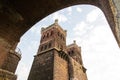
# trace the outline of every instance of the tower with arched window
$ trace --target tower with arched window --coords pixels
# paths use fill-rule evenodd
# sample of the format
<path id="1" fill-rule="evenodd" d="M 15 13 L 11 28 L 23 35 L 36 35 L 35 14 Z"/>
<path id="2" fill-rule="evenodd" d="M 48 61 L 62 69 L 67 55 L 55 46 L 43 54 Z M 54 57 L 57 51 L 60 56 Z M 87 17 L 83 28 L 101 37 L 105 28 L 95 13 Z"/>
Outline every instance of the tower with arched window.
<path id="1" fill-rule="evenodd" d="M 77 46 L 75 42 L 72 44 L 68 46 L 66 46 L 66 30 L 63 30 L 58 23 L 58 20 L 54 20 L 56 21 L 51 25 L 45 28 L 41 28 L 41 36 L 40 45 L 37 53 L 34 57 L 34 59 L 31 70 L 29 75 L 28 80 L 87 80 L 86 74 L 85 72 L 86 70 L 83 66 L 81 55 L 80 51 L 81 51 L 79 47 Z"/>

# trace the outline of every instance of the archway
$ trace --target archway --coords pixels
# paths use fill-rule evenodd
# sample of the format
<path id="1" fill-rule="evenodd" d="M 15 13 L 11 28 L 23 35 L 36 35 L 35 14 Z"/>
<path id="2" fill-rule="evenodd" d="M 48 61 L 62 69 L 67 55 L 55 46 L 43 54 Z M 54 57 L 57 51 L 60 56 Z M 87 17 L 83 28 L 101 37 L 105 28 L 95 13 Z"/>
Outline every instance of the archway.
<path id="1" fill-rule="evenodd" d="M 4 0 L 0 2 L 1 6 L 1 19 L 0 17 L 1 21 L 1 31 L 0 29 L 1 35 L 0 33 L 1 38 L 5 39 L 10 45 L 14 45 L 17 42 L 19 42 L 20 37 L 37 22 L 46 16 L 56 11 L 64 8 L 67 7 L 79 4 L 89 4 L 97 6 L 103 11 L 113 32 L 116 39 L 119 45 L 119 21 L 119 0 L 118 2 L 114 0 L 105 1 L 93 0 L 75 0 L 77 1 L 71 0 L 67 1 L 55 0 L 53 2 L 46 0 L 44 0 L 40 1 L 36 0 L 27 1 L 29 0 L 24 0 L 12 1 L 14 0 L 4 1 Z M 6 34 L 9 33 L 9 35 Z M 43 5 L 46 4 L 48 5 Z M 50 7 L 51 9 L 48 8 Z M 3 28 L 6 27 L 8 28 Z M 8 33 L 5 33 L 6 32 Z M 15 33 L 17 34 L 14 34 Z"/>
<path id="2" fill-rule="evenodd" d="M 17 44 L 19 41 L 21 36 L 34 24 L 39 20 L 40 20 L 49 14 L 53 12 L 64 8 L 70 6 L 78 4 L 91 4 L 99 7 L 104 13 L 108 21 L 116 39 L 119 45 L 120 43 L 120 39 L 119 35 L 120 32 L 119 23 L 120 25 L 119 21 L 120 17 L 119 16 L 119 5 L 120 5 L 119 1 L 115 0 L 104 1 L 98 0 L 75 0 L 64 1 L 58 0 L 54 0 L 53 2 L 46 0 L 26 0 L 16 0 L 18 1 L 10 0 L 4 0 L 0 1 L 0 36 L 0 56 L 0 60 L 1 60 L 0 64 L 0 68 L 3 69 L 5 69 L 2 67 L 6 65 L 6 63 L 7 57 L 9 52 L 12 51 L 14 52 L 15 48 L 16 48 Z M 8 72 L 10 70 L 9 68 Z M 6 68 L 5 70 L 7 70 Z M 14 72 L 13 73 L 14 75 Z"/>
<path id="3" fill-rule="evenodd" d="M 25 36 L 28 38 L 21 38 L 26 41 L 22 43 L 24 44 L 19 46 L 27 46 L 26 47 L 21 47 L 22 49 L 23 50 L 25 49 L 25 51 L 26 52 L 22 51 L 24 55 L 23 58 L 25 58 L 29 56 L 33 57 L 33 54 L 35 55 L 38 52 L 32 51 L 32 49 L 37 51 L 37 49 L 39 45 L 39 39 L 35 39 L 38 38 L 40 38 L 39 33 L 40 35 L 40 29 L 41 27 L 45 27 L 50 25 L 53 23 L 54 19 L 58 18 L 59 19 L 59 23 L 63 28 L 68 30 L 67 32 L 68 34 L 67 41 L 71 41 L 68 44 L 72 42 L 72 40 L 76 39 L 78 44 L 81 46 L 82 44 L 83 58 L 83 64 L 85 60 L 85 65 L 88 70 L 88 79 L 95 80 L 101 79 L 103 80 L 107 80 L 109 76 L 110 75 L 114 76 L 114 79 L 119 76 L 112 75 L 111 71 L 109 70 L 114 70 L 111 68 L 115 68 L 116 65 L 119 65 L 119 63 L 115 64 L 114 62 L 118 60 L 119 57 L 116 57 L 118 59 L 115 59 L 111 60 L 110 58 L 115 58 L 115 56 L 116 55 L 120 56 L 120 55 L 116 54 L 120 52 L 120 51 L 119 51 L 110 29 L 109 28 L 109 24 L 108 26 L 106 19 L 105 21 L 105 17 L 100 9 L 96 8 L 95 6 L 87 5 L 86 7 L 84 6 L 73 7 L 66 9 L 65 8 L 63 12 L 62 10 L 53 14 L 52 14 L 35 25 L 37 26 L 32 27 L 28 33 L 23 36 Z M 22 71 L 28 71 L 28 75 L 29 73 L 28 69 L 30 69 L 30 67 L 28 68 L 23 67 L 27 64 L 23 64 L 20 66 L 23 66 L 20 68 L 26 69 L 24 70 L 20 69 L 21 75 L 22 76 L 24 72 Z M 74 15 L 74 19 L 76 19 L 77 20 L 68 19 L 71 18 L 71 15 Z M 26 63 L 30 62 L 31 64 L 30 59 L 32 58 L 28 58 L 28 62 Z M 98 77 L 89 77 L 93 75 Z M 30 55 L 30 52 L 34 52 L 33 53 L 32 55 Z M 72 12 L 71 14 L 71 10 L 77 10 Z M 75 33 L 75 35 L 71 34 L 69 33 Z M 90 11 L 92 13 L 86 13 Z M 86 17 L 85 16 L 88 15 L 88 18 Z M 70 27 L 70 30 L 67 29 Z M 105 73 L 104 70 L 107 70 Z M 111 80 L 113 79 L 110 76 Z M 112 50 L 114 47 L 114 51 Z M 83 16 L 83 11 L 84 13 L 84 15 Z M 65 16 L 66 14 L 68 17 Z M 79 32 L 80 34 L 76 33 Z M 58 17 L 62 16 L 61 17 L 61 18 Z M 89 62 L 86 61 L 90 60 L 89 61 Z M 84 10 L 89 10 L 87 11 Z M 68 14 L 65 13 L 67 12 Z M 79 16 L 80 18 L 77 17 Z M 112 71 L 115 72 L 117 71 Z M 97 16 L 96 14 L 97 12 Z M 81 29 L 82 27 L 82 31 Z M 28 45 L 29 43 L 29 47 Z M 115 53 L 115 55 L 113 54 Z M 110 62 L 108 61 L 112 61 Z M 114 66 L 112 65 L 114 64 Z M 26 66 L 28 67 L 28 65 Z M 87 9 L 88 8 L 90 9 Z M 63 14 L 64 12 L 64 15 Z M 73 28 L 75 29 L 72 29 Z M 29 42 L 30 41 L 32 42 Z M 111 50 L 113 51 L 110 51 Z M 97 65 L 99 66 L 96 66 Z M 118 71 L 119 73 L 119 70 Z M 97 74 L 94 74 L 95 73 Z"/>

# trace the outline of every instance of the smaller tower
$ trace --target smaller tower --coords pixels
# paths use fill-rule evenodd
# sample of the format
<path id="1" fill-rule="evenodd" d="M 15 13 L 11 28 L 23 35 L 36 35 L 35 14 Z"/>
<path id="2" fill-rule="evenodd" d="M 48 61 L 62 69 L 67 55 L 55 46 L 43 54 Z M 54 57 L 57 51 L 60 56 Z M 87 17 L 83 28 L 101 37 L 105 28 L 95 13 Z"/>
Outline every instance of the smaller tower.
<path id="1" fill-rule="evenodd" d="M 67 31 L 62 29 L 58 23 L 58 20 L 54 20 L 56 21 L 51 25 L 46 28 L 41 28 L 41 36 L 40 45 L 37 54 L 35 56 L 30 73 L 28 79 L 29 80 L 87 80 L 86 74 L 85 72 L 86 70 L 83 65 L 81 54 L 81 49 L 76 43 L 76 41 L 74 41 L 74 43 L 68 46 L 66 46 L 66 33 Z"/>
<path id="2" fill-rule="evenodd" d="M 69 68 L 68 66 L 69 70 L 69 76 L 71 80 L 87 80 L 86 69 L 84 67 L 81 54 L 81 47 L 77 47 L 79 46 L 77 45 L 75 40 L 74 39 L 73 44 L 68 45 L 67 48 L 67 52 L 70 57 L 69 58 Z"/>
<path id="3" fill-rule="evenodd" d="M 68 45 L 67 48 L 67 53 L 76 61 L 80 64 L 83 65 L 81 54 L 81 47 L 77 47 L 79 46 L 77 45 L 75 40 L 74 39 L 73 44 Z"/>

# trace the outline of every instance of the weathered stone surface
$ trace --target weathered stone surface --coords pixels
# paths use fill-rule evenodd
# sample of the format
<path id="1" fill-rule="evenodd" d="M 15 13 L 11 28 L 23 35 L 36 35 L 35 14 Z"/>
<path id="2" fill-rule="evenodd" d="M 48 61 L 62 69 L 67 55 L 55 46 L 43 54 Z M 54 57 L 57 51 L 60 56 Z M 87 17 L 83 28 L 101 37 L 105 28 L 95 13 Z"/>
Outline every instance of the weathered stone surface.
<path id="1" fill-rule="evenodd" d="M 9 51 L 11 46 L 9 46 L 11 45 L 2 38 L 0 38 L 0 69 L 2 65 L 3 65 Z"/>
<path id="2" fill-rule="evenodd" d="M 75 40 L 73 44 L 72 44 L 66 47 L 66 31 L 63 30 L 55 20 L 55 23 L 50 26 L 46 28 L 42 28 L 41 30 L 42 38 L 41 36 L 40 46 L 38 50 L 37 56 L 36 54 L 30 73 L 28 80 L 87 80 L 87 77 L 85 71 L 87 70 L 83 67 L 83 63 L 82 60 L 80 46 L 79 48 L 75 42 Z"/>
<path id="3" fill-rule="evenodd" d="M 120 42 L 120 38 L 119 37 L 120 33 L 119 24 L 119 11 L 120 13 L 119 7 L 120 1 L 118 0 L 68 0 L 70 1 L 64 0 L 65 1 L 59 0 L 26 0 L 1 0 L 0 3 L 0 36 L 7 40 L 11 45 L 12 43 L 13 45 L 14 41 L 19 41 L 20 37 L 33 25 L 40 20 L 53 12 L 54 12 L 61 9 L 71 6 L 81 4 L 89 4 L 94 5 L 100 8 L 104 13 L 108 21 L 113 32 L 118 43 Z M 111 11 L 115 8 L 117 11 L 117 17 L 114 13 L 114 11 Z M 111 6 L 111 1 L 114 4 L 112 5 Z M 14 34 L 15 33 L 17 34 Z"/>
<path id="4" fill-rule="evenodd" d="M 42 27 L 41 32 L 41 36 L 40 47 L 39 47 L 37 55 L 36 55 L 31 69 L 30 74 L 28 78 L 28 80 L 68 80 L 68 65 L 67 61 L 60 57 L 59 52 L 60 49 L 66 50 L 66 32 L 58 25 L 59 24 L 55 22 L 55 23 L 50 26 L 47 26 L 49 27 L 43 29 Z"/>
<path id="5" fill-rule="evenodd" d="M 82 60 L 81 51 L 81 47 L 79 47 L 74 41 L 74 43 L 67 46 L 67 52 L 71 58 L 72 57 L 74 60 L 77 60 L 75 61 L 82 65 L 83 64 Z"/>
<path id="6" fill-rule="evenodd" d="M 57 51 L 55 51 L 54 58 L 54 73 L 53 71 L 54 75 L 54 79 L 52 80 L 69 80 L 68 67 L 68 62 L 64 59 L 60 57 Z"/>
<path id="7" fill-rule="evenodd" d="M 69 64 L 69 68 L 70 74 L 69 72 L 70 78 L 71 79 L 72 79 L 75 80 L 73 79 L 78 80 L 88 80 L 85 72 L 83 72 L 83 68 L 81 67 L 84 66 L 80 64 L 72 58 L 69 58 L 69 62 L 70 60 Z"/>
<path id="8" fill-rule="evenodd" d="M 120 46 L 120 13 L 120 9 L 119 4 L 120 6 L 120 1 L 118 0 L 63 0 L 43 0 L 1 0 L 0 3 L 0 69 L 1 67 L 1 66 L 4 62 L 7 56 L 7 54 L 10 48 L 14 46 L 14 50 L 15 48 L 16 42 L 18 43 L 20 39 L 21 36 L 37 22 L 48 15 L 58 10 L 63 9 L 70 6 L 81 4 L 90 4 L 99 7 L 104 13 L 106 17 L 114 35 L 117 41 L 119 46 Z"/>
<path id="9" fill-rule="evenodd" d="M 20 62 L 21 57 L 22 56 L 18 53 L 14 51 L 10 50 L 8 53 L 8 54 L 5 61 L 4 62 L 4 63 L 1 67 L 1 68 L 10 72 L 15 73 L 19 60 Z"/>
<path id="10" fill-rule="evenodd" d="M 17 80 L 17 76 L 13 73 L 6 70 L 0 69 L 0 80 Z"/>
<path id="11" fill-rule="evenodd" d="M 110 5 L 112 12 L 114 15 L 115 28 L 115 32 L 114 33 L 117 41 L 120 46 L 120 8 L 119 4 L 120 6 L 120 1 L 118 0 L 109 0 Z"/>
<path id="12" fill-rule="evenodd" d="M 53 68 L 54 64 L 53 66 L 54 60 L 53 62 L 54 57 L 53 54 L 54 56 L 53 51 L 49 51 L 51 52 L 43 53 L 45 54 L 36 55 L 34 61 L 29 75 L 28 80 L 53 80 Z"/>
<path id="13" fill-rule="evenodd" d="M 21 57 L 20 54 L 19 54 L 13 50 L 12 46 L 5 40 L 2 38 L 0 38 L 0 80 L 5 80 L 3 79 L 8 80 L 16 80 L 17 76 L 14 74 L 16 70 L 18 63 Z"/>

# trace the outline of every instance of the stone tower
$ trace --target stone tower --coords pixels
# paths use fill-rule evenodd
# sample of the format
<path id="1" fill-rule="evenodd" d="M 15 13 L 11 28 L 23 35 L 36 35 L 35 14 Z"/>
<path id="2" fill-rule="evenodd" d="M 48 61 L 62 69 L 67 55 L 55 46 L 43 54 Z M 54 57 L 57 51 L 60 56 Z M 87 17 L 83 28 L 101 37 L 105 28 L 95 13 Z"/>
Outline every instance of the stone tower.
<path id="1" fill-rule="evenodd" d="M 86 69 L 83 64 L 81 53 L 81 47 L 79 47 L 76 43 L 76 41 L 74 41 L 74 43 L 67 46 L 67 52 L 69 56 L 69 65 L 68 63 L 69 67 L 68 65 L 69 72 L 69 76 L 71 79 L 72 80 L 87 80 Z"/>
<path id="2" fill-rule="evenodd" d="M 35 55 L 31 70 L 29 75 L 28 80 L 87 80 L 87 77 L 85 72 L 86 70 L 83 66 L 83 64 L 81 54 L 81 50 L 77 45 L 75 41 L 74 42 L 74 43 L 68 46 L 66 46 L 66 30 L 63 30 L 58 23 L 58 20 L 54 20 L 56 21 L 51 25 L 46 28 L 41 28 L 41 36 L 40 45 L 38 50 L 37 55 Z"/>
<path id="3" fill-rule="evenodd" d="M 46 28 L 42 28 L 41 31 L 41 39 L 39 49 L 37 54 L 34 59 L 32 67 L 29 75 L 28 80 L 68 80 L 68 65 L 67 61 L 60 57 L 59 52 L 62 49 L 64 52 L 66 49 L 66 31 L 61 28 L 58 24 L 58 20 L 55 20 L 55 23 Z"/>

